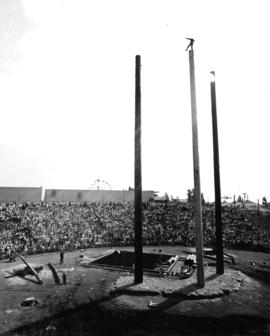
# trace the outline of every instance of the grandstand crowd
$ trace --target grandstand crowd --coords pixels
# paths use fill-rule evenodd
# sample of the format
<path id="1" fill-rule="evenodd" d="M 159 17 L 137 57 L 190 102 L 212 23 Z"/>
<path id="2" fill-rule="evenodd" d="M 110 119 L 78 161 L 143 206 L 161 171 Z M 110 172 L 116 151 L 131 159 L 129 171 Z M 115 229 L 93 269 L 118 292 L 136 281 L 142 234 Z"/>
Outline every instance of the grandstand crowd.
<path id="1" fill-rule="evenodd" d="M 134 203 L 108 202 L 92 203 L 62 202 L 50 201 L 52 202 L 37 201 L 39 202 L 9 203 L 0 203 L 0 258 L 9 257 L 13 252 L 25 255 L 57 251 L 61 249 L 70 250 L 82 249 L 101 246 L 127 246 L 134 245 Z M 176 202 L 154 203 L 143 203 L 143 245 L 174 245 L 179 244 L 187 246 L 194 246 L 195 233 L 194 210 L 190 204 L 184 205 Z M 237 210 L 233 208 L 223 208 L 222 213 L 224 246 L 228 248 L 236 248 L 270 252 L 270 234 L 256 222 L 249 212 Z M 215 211 L 213 205 L 205 205 L 202 210 L 204 242 L 213 245 L 215 240 Z"/>

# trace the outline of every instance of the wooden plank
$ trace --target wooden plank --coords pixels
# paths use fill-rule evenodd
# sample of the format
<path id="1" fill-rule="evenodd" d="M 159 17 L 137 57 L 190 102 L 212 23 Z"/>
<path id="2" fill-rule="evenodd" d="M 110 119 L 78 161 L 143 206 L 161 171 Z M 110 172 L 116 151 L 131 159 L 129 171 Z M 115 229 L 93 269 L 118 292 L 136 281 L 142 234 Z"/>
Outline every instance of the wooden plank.
<path id="1" fill-rule="evenodd" d="M 170 273 L 178 261 L 179 259 L 179 255 L 176 255 L 175 258 L 174 262 L 172 263 L 166 271 L 166 273 Z"/>

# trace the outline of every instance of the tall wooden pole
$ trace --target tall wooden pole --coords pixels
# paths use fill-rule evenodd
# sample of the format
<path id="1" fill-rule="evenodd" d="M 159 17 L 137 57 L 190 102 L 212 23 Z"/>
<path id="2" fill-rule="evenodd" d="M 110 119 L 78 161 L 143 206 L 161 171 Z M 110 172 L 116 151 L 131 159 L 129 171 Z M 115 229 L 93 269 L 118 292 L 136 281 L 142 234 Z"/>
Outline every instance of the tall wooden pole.
<path id="1" fill-rule="evenodd" d="M 196 236 L 196 248 L 197 270 L 197 286 L 201 288 L 205 286 L 204 274 L 203 257 L 203 241 L 202 220 L 201 199 L 200 176 L 199 156 L 198 139 L 197 116 L 196 98 L 195 77 L 194 53 L 192 45 L 189 51 L 190 80 L 191 98 L 192 126 L 193 146 L 193 155 L 194 177 L 194 186 L 195 208 L 195 214 Z"/>
<path id="2" fill-rule="evenodd" d="M 215 212 L 216 234 L 216 274 L 224 274 L 223 246 L 222 229 L 222 221 L 221 198 L 220 178 L 219 155 L 218 132 L 217 120 L 216 101 L 215 72 L 213 70 L 211 73 L 211 97 L 212 119 L 213 145 L 214 170 L 215 199 Z"/>
<path id="3" fill-rule="evenodd" d="M 138 284 L 143 282 L 143 259 L 142 236 L 142 189 L 141 166 L 141 58 L 138 54 L 136 57 L 136 67 L 135 90 L 135 162 L 134 166 L 135 172 L 134 171 L 135 185 L 135 264 L 134 279 L 134 283 Z"/>

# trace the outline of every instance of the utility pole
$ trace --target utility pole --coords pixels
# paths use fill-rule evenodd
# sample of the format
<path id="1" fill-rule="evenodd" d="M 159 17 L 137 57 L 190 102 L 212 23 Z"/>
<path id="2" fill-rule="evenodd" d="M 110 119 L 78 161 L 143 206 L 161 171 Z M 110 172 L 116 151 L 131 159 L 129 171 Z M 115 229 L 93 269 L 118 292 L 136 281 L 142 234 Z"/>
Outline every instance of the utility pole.
<path id="1" fill-rule="evenodd" d="M 136 55 L 135 94 L 135 160 L 134 164 L 135 196 L 135 200 L 134 198 L 135 206 L 135 259 L 134 282 L 136 284 L 143 282 L 143 259 L 142 236 L 142 188 L 141 165 L 141 59 L 140 55 Z"/>
<path id="2" fill-rule="evenodd" d="M 213 70 L 211 73 L 211 97 L 212 119 L 213 145 L 214 169 L 214 174 L 215 196 L 215 213 L 216 235 L 216 273 L 220 275 L 224 273 L 223 247 L 222 226 L 221 198 L 220 177 L 219 155 L 218 132 L 217 120 L 216 101 L 216 92 L 215 77 L 215 73 Z"/>
<path id="3" fill-rule="evenodd" d="M 196 96 L 195 77 L 194 54 L 193 47 L 194 39 L 188 38 L 190 42 L 186 50 L 190 47 L 189 54 L 190 80 L 191 100 L 192 127 L 193 149 L 193 156 L 194 178 L 194 195 L 195 203 L 194 201 L 195 211 L 196 239 L 196 248 L 197 270 L 197 287 L 202 288 L 205 286 L 203 258 L 203 241 L 202 220 L 201 199 L 200 176 L 199 156 L 198 139 L 197 115 Z"/>

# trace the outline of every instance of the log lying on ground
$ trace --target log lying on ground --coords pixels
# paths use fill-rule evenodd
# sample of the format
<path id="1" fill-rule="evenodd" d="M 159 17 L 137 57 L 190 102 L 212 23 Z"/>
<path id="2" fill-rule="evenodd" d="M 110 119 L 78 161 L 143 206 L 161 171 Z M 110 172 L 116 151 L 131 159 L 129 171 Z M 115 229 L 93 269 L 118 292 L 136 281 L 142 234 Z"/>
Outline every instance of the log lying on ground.
<path id="1" fill-rule="evenodd" d="M 32 274 L 33 275 L 37 278 L 39 284 L 42 284 L 43 282 L 43 281 L 33 267 L 20 255 L 18 255 L 21 260 L 25 263 L 29 270 Z"/>

